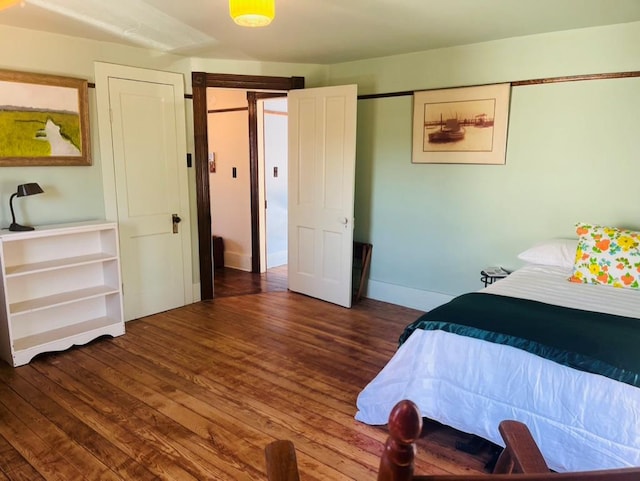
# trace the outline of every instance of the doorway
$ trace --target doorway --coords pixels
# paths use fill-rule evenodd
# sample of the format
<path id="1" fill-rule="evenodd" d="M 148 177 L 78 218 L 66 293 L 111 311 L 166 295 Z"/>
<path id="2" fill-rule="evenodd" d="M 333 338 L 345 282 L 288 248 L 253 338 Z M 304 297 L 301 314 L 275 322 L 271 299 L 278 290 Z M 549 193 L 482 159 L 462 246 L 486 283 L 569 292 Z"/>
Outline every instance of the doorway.
<path id="1" fill-rule="evenodd" d="M 183 77 L 178 74 L 96 62 L 95 67 L 97 91 L 96 97 L 101 148 L 106 218 L 118 222 L 123 288 L 126 292 L 124 303 L 125 320 L 130 320 L 193 303 L 192 260 L 189 228 L 180 227 L 190 223 L 187 168 L 183 161 L 186 156 L 186 145 Z"/>
<path id="2" fill-rule="evenodd" d="M 287 265 L 288 255 L 288 147 L 287 139 L 288 130 L 287 97 L 258 100 L 258 126 L 259 144 L 263 149 L 259 156 L 261 170 L 260 175 L 261 205 L 265 207 L 260 212 L 260 273 L 277 268 L 282 272 L 282 267 Z"/>
<path id="3" fill-rule="evenodd" d="M 222 267 L 255 273 L 252 264 L 250 188 L 249 135 L 248 104 L 251 98 L 257 97 L 257 114 L 259 211 L 260 273 L 276 267 L 287 266 L 287 99 L 281 94 L 247 92 L 241 89 L 207 88 L 208 118 L 208 154 L 210 197 L 215 275 L 220 274 Z"/>
<path id="4" fill-rule="evenodd" d="M 192 72 L 192 79 L 195 149 L 196 191 L 200 280 L 201 300 L 213 299 L 213 266 L 209 175 L 207 117 L 207 88 L 212 87 L 241 89 L 248 90 L 285 91 L 304 88 L 304 77 L 274 77 L 225 74 L 212 74 L 201 72 Z M 258 141 L 256 124 L 257 120 L 257 99 L 248 102 L 249 126 L 250 173 L 250 197 L 252 226 L 251 230 L 252 262 L 252 271 L 258 272 L 260 268 L 259 211 Z"/>
<path id="5" fill-rule="evenodd" d="M 240 89 L 207 88 L 207 109 L 209 183 L 210 187 L 211 235 L 218 239 L 213 244 L 215 273 L 219 273 L 222 267 L 248 272 L 252 272 L 250 182 L 249 142 L 247 92 Z"/>

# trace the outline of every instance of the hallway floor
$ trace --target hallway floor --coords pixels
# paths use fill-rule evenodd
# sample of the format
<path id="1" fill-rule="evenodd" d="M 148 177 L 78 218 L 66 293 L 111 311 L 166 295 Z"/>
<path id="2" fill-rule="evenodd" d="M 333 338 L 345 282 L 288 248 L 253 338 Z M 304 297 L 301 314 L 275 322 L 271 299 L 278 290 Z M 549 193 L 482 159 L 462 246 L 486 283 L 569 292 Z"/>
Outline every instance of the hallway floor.
<path id="1" fill-rule="evenodd" d="M 214 270 L 214 298 L 228 297 L 266 292 L 276 292 L 287 291 L 287 265 L 284 265 L 269 269 L 266 273 L 253 273 L 231 268 L 219 268 Z"/>

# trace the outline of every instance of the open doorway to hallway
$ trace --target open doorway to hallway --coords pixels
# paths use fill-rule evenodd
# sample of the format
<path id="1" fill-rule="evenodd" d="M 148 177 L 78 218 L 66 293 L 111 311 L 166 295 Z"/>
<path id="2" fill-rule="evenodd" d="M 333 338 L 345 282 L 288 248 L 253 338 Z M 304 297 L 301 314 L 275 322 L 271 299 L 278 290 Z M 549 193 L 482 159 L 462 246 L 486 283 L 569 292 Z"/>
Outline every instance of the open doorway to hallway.
<path id="1" fill-rule="evenodd" d="M 281 96 L 293 89 L 305 89 L 304 77 L 280 77 L 192 72 L 192 89 L 194 124 L 194 162 L 196 182 L 197 231 L 198 257 L 200 276 L 200 292 L 202 300 L 213 299 L 213 258 L 212 243 L 208 154 L 207 103 L 207 88 L 225 88 L 250 89 L 256 94 L 258 90 L 262 92 L 277 92 Z M 251 217 L 257 219 L 258 206 L 257 143 L 257 135 L 250 136 L 251 194 L 251 211 L 257 214 Z M 252 229 L 252 252 L 258 253 L 251 258 L 259 260 L 259 253 L 258 228 Z M 248 105 L 249 123 L 253 126 L 256 118 L 255 95 Z M 259 266 L 252 265 L 254 271 L 259 272 Z"/>
<path id="2" fill-rule="evenodd" d="M 250 147 L 251 126 L 246 89 L 207 88 L 208 169 L 211 216 L 211 235 L 218 240 L 213 243 L 214 255 L 214 297 L 236 291 L 232 284 L 237 282 L 239 291 L 260 292 L 260 286 L 269 291 L 274 283 L 279 288 L 283 283 L 286 289 L 287 240 L 287 97 L 271 98 L 258 98 L 256 103 L 258 160 L 258 205 L 257 214 L 252 211 L 252 194 Z M 259 226 L 259 264 L 255 263 L 253 241 L 255 226 Z M 252 273 L 262 276 L 242 275 Z M 215 249 L 223 250 L 222 254 Z"/>
<path id="3" fill-rule="evenodd" d="M 264 203 L 264 222 L 260 219 L 261 233 L 261 257 L 260 272 L 284 267 L 285 274 L 288 255 L 288 162 L 287 135 L 288 123 L 286 97 L 258 100 L 258 139 L 262 138 L 260 132 L 264 134 L 262 144 L 264 148 L 261 158 L 260 166 L 264 166 L 263 174 L 264 182 L 259 182 L 263 187 Z"/>

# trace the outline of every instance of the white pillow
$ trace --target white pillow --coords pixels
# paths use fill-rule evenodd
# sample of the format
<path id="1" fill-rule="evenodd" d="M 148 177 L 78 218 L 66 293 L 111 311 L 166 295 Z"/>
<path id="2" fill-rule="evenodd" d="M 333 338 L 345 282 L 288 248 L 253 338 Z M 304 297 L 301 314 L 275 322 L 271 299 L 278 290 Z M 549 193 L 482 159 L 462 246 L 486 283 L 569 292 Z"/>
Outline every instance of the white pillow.
<path id="1" fill-rule="evenodd" d="M 517 255 L 518 258 L 528 263 L 534 264 L 572 268 L 574 265 L 578 241 L 577 239 L 573 239 L 555 238 L 539 243 Z"/>

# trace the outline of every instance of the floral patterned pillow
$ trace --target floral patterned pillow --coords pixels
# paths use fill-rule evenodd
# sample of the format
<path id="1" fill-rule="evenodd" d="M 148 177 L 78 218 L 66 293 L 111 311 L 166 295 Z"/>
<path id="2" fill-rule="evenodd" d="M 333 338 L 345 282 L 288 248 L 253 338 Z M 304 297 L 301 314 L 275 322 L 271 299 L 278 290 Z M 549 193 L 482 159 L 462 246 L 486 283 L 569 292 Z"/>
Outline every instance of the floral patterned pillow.
<path id="1" fill-rule="evenodd" d="M 640 232 L 580 223 L 575 226 L 579 237 L 573 274 L 569 280 L 573 282 L 609 285 L 615 287 L 640 288 Z"/>

